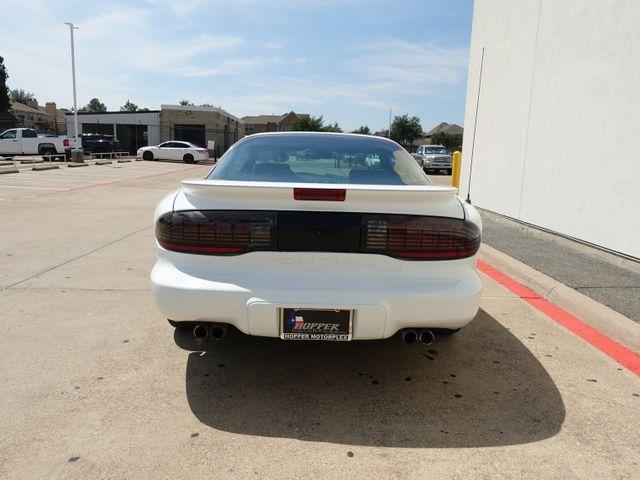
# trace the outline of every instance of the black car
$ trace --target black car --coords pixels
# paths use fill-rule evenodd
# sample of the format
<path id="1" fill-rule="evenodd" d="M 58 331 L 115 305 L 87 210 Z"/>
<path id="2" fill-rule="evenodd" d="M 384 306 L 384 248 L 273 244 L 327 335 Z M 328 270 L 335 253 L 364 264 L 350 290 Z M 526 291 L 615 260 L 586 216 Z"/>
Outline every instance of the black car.
<path id="1" fill-rule="evenodd" d="M 85 152 L 90 153 L 104 153 L 121 151 L 120 143 L 113 135 L 101 134 L 90 134 L 81 134 L 82 146 Z"/>

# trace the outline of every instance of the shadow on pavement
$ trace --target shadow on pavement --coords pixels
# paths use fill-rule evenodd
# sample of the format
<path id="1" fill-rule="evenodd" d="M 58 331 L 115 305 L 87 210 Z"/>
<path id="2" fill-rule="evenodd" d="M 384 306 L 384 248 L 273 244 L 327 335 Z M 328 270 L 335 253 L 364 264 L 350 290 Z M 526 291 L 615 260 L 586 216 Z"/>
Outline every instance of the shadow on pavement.
<path id="1" fill-rule="evenodd" d="M 560 393 L 543 367 L 522 343 L 486 312 L 480 311 L 476 319 L 455 337 L 441 337 L 431 346 L 403 344 L 397 336 L 381 342 L 325 343 L 292 343 L 279 340 L 246 336 L 236 331 L 230 332 L 223 341 L 198 345 L 189 332 L 176 330 L 175 341 L 181 348 L 199 351 L 189 354 L 186 372 L 186 392 L 190 407 L 197 418 L 208 426 L 233 433 L 355 445 L 397 447 L 474 447 L 521 444 L 551 437 L 559 431 L 566 414 Z"/>

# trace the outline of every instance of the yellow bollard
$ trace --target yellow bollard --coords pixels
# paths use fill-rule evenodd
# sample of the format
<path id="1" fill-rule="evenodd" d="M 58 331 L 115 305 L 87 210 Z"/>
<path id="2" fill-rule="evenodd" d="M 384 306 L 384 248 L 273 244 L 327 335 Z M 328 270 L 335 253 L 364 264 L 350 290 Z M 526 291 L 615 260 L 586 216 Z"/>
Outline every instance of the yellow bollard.
<path id="1" fill-rule="evenodd" d="M 452 167 L 452 172 L 451 185 L 459 189 L 460 182 L 461 166 L 461 157 L 462 155 L 460 151 L 453 152 Z"/>

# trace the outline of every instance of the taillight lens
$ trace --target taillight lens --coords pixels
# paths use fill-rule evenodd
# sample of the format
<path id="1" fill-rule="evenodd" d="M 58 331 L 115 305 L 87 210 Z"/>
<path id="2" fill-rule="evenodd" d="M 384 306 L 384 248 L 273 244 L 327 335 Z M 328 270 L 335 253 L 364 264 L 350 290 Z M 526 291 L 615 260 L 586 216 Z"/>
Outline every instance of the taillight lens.
<path id="1" fill-rule="evenodd" d="M 156 224 L 156 237 L 160 245 L 166 249 L 180 252 L 219 255 L 235 255 L 257 250 L 265 251 L 273 250 L 275 245 L 274 236 L 275 214 L 268 212 L 179 211 L 166 213 L 159 218 Z"/>
<path id="2" fill-rule="evenodd" d="M 156 236 L 159 243 L 165 249 L 179 252 L 216 255 L 236 255 L 253 251 L 299 251 L 363 253 L 384 255 L 405 260 L 450 260 L 466 258 L 475 255 L 479 248 L 481 239 L 480 230 L 474 223 L 461 219 L 410 215 L 345 213 L 341 212 L 282 212 L 282 218 L 278 212 L 196 210 L 164 213 L 158 220 L 156 227 Z M 333 222 L 326 216 L 337 215 Z"/>
<path id="3" fill-rule="evenodd" d="M 479 251 L 481 237 L 480 231 L 476 225 L 466 220 L 450 218 L 400 215 L 363 215 L 362 253 L 378 253 L 409 260 L 449 260 L 470 257 Z"/>
<path id="4" fill-rule="evenodd" d="M 64 147 L 68 147 L 70 146 L 70 142 L 68 138 L 67 140 L 66 137 L 63 141 L 63 145 Z"/>

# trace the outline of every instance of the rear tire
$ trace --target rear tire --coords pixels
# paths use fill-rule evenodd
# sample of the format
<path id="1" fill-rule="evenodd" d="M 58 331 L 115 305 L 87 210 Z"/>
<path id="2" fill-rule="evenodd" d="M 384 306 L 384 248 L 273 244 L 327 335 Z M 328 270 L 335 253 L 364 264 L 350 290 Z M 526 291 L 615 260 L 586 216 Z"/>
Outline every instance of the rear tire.
<path id="1" fill-rule="evenodd" d="M 143 160 L 145 160 L 150 161 L 154 159 L 154 156 L 152 152 L 150 151 L 145 151 L 142 156 Z"/>
<path id="2" fill-rule="evenodd" d="M 58 152 L 54 149 L 56 148 L 49 147 L 45 147 L 40 150 L 40 154 L 42 155 L 42 159 L 46 161 L 50 159 L 46 156 L 49 155 L 54 155 Z"/>
<path id="3" fill-rule="evenodd" d="M 194 163 L 194 159 L 193 155 L 189 154 L 185 154 L 183 158 L 184 162 L 188 164 Z"/>

